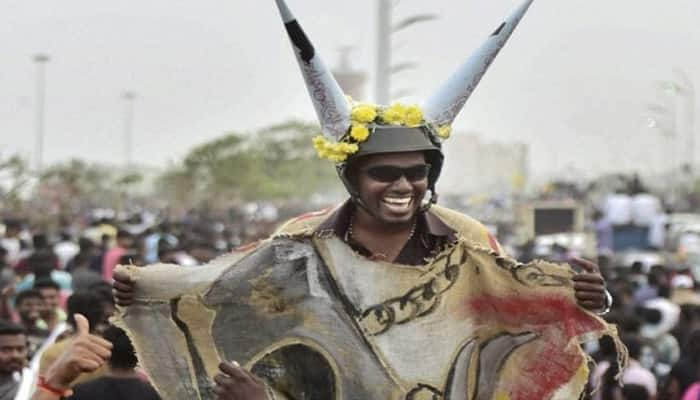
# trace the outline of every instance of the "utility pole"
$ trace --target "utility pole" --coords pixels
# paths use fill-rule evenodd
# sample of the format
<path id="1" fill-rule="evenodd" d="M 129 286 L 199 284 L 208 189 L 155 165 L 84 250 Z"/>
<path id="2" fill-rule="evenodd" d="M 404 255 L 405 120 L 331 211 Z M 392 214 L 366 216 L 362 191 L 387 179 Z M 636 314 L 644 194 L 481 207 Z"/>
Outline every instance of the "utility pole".
<path id="1" fill-rule="evenodd" d="M 438 15 L 430 14 L 419 14 L 406 17 L 394 24 L 392 20 L 392 16 L 393 6 L 399 2 L 395 0 L 377 0 L 377 44 L 375 84 L 375 101 L 379 104 L 388 104 L 392 97 L 399 95 L 404 95 L 410 92 L 409 90 L 403 90 L 398 93 L 392 94 L 392 84 L 391 79 L 393 74 L 409 69 L 415 68 L 418 64 L 411 62 L 405 62 L 394 65 L 392 63 L 392 35 L 416 24 L 436 19 Z"/>
<path id="2" fill-rule="evenodd" d="M 687 164 L 694 173 L 695 155 L 695 92 L 693 82 L 684 71 L 679 68 L 674 68 L 673 71 L 678 79 L 677 83 L 674 82 L 675 88 L 675 93 L 682 98 L 683 102 L 679 110 L 679 119 L 681 119 L 681 129 L 685 131 L 687 141 L 685 159 Z"/>
<path id="3" fill-rule="evenodd" d="M 136 97 L 136 93 L 129 91 L 125 91 L 122 96 L 125 102 L 124 117 L 124 139 L 125 161 L 125 168 L 129 170 L 133 167 L 133 128 L 134 106 L 134 101 Z"/>
<path id="4" fill-rule="evenodd" d="M 391 16 L 392 0 L 377 0 L 378 9 L 377 10 L 377 53 L 375 81 L 375 95 L 377 104 L 388 104 L 391 84 L 391 73 L 390 69 L 391 61 Z"/>
<path id="5" fill-rule="evenodd" d="M 45 102 L 46 80 L 46 65 L 50 60 L 49 54 L 39 53 L 32 58 L 36 66 L 35 111 L 35 166 L 37 174 L 40 174 L 43 168 L 45 125 Z"/>

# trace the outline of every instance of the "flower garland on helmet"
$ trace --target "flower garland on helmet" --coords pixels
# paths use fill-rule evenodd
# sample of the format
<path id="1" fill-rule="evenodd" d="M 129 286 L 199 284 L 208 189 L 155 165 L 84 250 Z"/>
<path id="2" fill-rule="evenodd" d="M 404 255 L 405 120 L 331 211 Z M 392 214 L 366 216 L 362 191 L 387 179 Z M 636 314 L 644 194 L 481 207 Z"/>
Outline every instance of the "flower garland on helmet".
<path id="1" fill-rule="evenodd" d="M 422 109 L 416 105 L 407 105 L 400 103 L 393 103 L 389 108 L 369 103 L 355 103 L 351 102 L 352 107 L 351 114 L 351 124 L 348 132 L 339 142 L 333 142 L 320 135 L 313 138 L 313 143 L 319 157 L 333 161 L 337 163 L 343 162 L 350 156 L 358 152 L 360 144 L 368 139 L 371 133 L 369 125 L 373 124 L 392 125 L 410 127 L 417 127 L 430 124 L 425 121 Z M 452 130 L 450 125 L 444 125 L 434 129 L 435 134 L 442 140 L 448 139 Z"/>

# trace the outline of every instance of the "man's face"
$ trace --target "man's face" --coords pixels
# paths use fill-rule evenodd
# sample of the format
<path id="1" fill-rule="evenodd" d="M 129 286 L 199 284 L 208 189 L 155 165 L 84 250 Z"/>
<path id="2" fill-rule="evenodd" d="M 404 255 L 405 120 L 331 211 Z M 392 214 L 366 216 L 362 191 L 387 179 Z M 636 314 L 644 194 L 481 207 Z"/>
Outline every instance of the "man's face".
<path id="1" fill-rule="evenodd" d="M 3 335 L 3 333 L 0 337 L 0 374 L 10 374 L 21 371 L 24 366 L 25 366 L 27 357 L 27 340 L 24 334 Z"/>
<path id="2" fill-rule="evenodd" d="M 58 308 L 60 299 L 59 291 L 54 288 L 40 288 L 40 292 L 44 300 L 47 312 L 52 312 Z"/>
<path id="3" fill-rule="evenodd" d="M 17 304 L 17 310 L 22 321 L 26 324 L 34 324 L 40 317 L 40 313 L 44 307 L 44 302 L 42 299 L 34 297 L 24 298 L 21 303 Z"/>
<path id="4" fill-rule="evenodd" d="M 374 217 L 387 224 L 400 224 L 410 222 L 420 206 L 428 186 L 428 180 L 426 174 L 426 161 L 422 152 L 404 152 L 402 153 L 390 153 L 371 155 L 364 158 L 355 166 L 356 180 L 360 198 Z M 397 176 L 397 168 L 403 169 L 403 175 Z"/>

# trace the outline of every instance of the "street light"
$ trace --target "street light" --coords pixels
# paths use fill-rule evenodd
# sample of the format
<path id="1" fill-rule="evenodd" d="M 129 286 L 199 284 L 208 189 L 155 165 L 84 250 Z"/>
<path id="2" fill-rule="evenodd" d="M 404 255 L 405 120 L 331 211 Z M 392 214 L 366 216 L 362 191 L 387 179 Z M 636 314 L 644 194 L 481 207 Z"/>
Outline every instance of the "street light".
<path id="1" fill-rule="evenodd" d="M 42 171 L 43 165 L 44 139 L 45 115 L 45 92 L 46 70 L 45 65 L 51 60 L 48 54 L 40 53 L 33 56 L 33 61 L 36 66 L 36 82 L 35 105 L 35 165 L 36 171 L 39 175 Z"/>
<path id="2" fill-rule="evenodd" d="M 131 169 L 133 162 L 133 124 L 134 102 L 136 95 L 133 91 L 127 91 L 122 94 L 123 101 L 125 101 L 124 118 L 124 139 L 125 161 L 125 166 L 127 169 Z"/>
<path id="3" fill-rule="evenodd" d="M 391 79 L 392 73 L 414 67 L 416 64 L 408 63 L 399 64 L 398 69 L 391 65 L 392 59 L 392 52 L 391 35 L 419 23 L 436 19 L 438 17 L 433 14 L 420 14 L 407 17 L 396 24 L 392 26 L 392 0 L 377 0 L 377 51 L 375 92 L 376 102 L 380 104 L 386 104 L 390 101 L 391 87 Z"/>

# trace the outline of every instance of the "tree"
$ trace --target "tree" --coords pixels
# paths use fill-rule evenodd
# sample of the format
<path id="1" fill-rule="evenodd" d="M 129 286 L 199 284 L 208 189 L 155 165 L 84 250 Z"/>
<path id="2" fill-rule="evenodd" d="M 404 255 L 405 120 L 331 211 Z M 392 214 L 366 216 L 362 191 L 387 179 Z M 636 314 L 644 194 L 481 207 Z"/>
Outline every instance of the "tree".
<path id="1" fill-rule="evenodd" d="M 310 141 L 319 132 L 316 125 L 292 121 L 266 128 L 247 136 L 239 133 L 231 133 L 210 142 L 198 146 L 188 153 L 181 164 L 171 167 L 159 177 L 157 187 L 180 206 L 194 206 L 206 203 L 215 207 L 227 207 L 242 201 L 307 199 L 312 194 L 324 191 L 340 190 L 331 165 L 317 157 Z"/>

